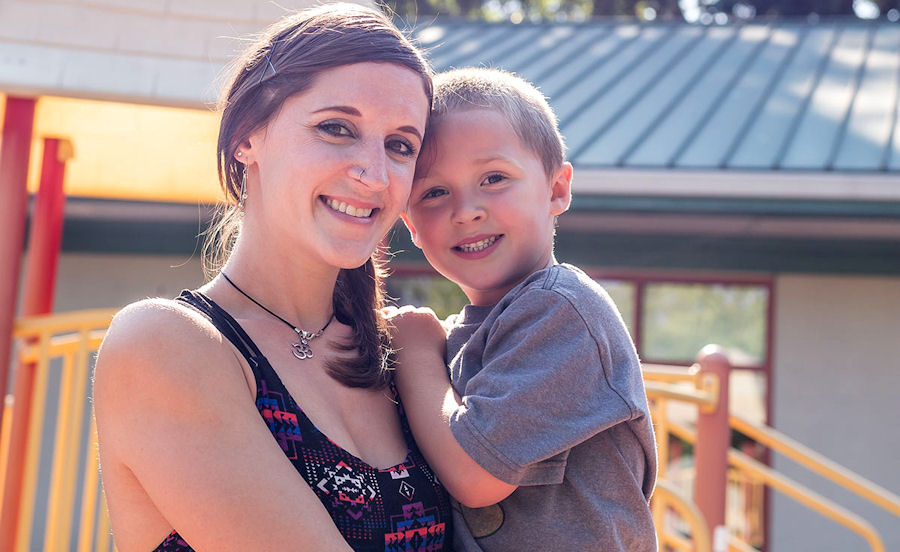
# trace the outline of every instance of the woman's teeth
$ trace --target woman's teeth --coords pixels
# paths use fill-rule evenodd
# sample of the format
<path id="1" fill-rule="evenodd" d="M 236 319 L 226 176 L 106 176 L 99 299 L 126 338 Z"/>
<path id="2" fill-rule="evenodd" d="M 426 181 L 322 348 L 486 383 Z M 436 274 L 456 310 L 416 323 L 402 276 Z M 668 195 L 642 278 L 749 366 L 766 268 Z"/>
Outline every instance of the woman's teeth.
<path id="1" fill-rule="evenodd" d="M 477 242 L 460 245 L 459 244 L 458 248 L 465 252 L 476 252 L 481 251 L 485 249 L 494 243 L 498 238 L 498 236 L 492 236 L 492 237 L 481 240 Z"/>
<path id="2" fill-rule="evenodd" d="M 326 199 L 325 202 L 331 209 L 358 218 L 369 218 L 373 210 L 372 209 L 357 208 L 344 202 L 337 201 L 333 199 Z"/>

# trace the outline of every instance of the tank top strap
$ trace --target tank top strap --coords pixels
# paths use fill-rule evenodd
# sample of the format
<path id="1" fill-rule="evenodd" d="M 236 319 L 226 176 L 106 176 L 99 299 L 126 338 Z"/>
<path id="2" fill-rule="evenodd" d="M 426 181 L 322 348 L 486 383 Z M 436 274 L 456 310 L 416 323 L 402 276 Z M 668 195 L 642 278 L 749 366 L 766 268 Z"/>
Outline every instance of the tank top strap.
<path id="1" fill-rule="evenodd" d="M 226 311 L 201 292 L 188 290 L 184 290 L 175 300 L 185 304 L 197 311 L 209 320 L 219 332 L 229 340 L 238 350 L 246 360 L 255 373 L 259 370 L 260 358 L 264 357 L 255 344 L 233 317 Z"/>

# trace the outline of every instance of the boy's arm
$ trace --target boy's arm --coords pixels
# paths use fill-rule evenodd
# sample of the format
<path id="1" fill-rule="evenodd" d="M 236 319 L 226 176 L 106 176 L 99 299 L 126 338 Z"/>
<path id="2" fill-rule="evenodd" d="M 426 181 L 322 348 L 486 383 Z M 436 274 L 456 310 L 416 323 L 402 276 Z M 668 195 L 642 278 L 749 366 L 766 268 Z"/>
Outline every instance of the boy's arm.
<path id="1" fill-rule="evenodd" d="M 427 461 L 449 492 L 463 505 L 474 508 L 495 504 L 510 495 L 517 487 L 495 477 L 472 459 L 458 443 L 450 428 L 449 418 L 465 406 L 451 387 L 444 359 L 446 335 L 442 326 L 430 309 L 405 309 L 391 318 L 393 347 L 397 350 L 397 366 L 395 379 L 415 438 Z"/>

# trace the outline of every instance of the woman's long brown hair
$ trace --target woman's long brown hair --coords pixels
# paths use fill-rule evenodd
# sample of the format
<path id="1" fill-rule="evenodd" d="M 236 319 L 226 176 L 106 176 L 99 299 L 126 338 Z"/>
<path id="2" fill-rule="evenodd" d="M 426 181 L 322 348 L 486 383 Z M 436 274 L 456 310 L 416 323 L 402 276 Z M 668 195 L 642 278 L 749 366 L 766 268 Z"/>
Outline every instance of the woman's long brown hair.
<path id="1" fill-rule="evenodd" d="M 218 106 L 222 115 L 217 150 L 219 180 L 225 193 L 227 205 L 219 220 L 210 227 L 204 247 L 204 258 L 207 274 L 216 274 L 226 261 L 240 230 L 240 217 L 236 208 L 240 192 L 244 166 L 234 158 L 237 148 L 251 134 L 268 123 L 288 98 L 307 89 L 320 71 L 344 65 L 365 62 L 379 62 L 400 64 L 418 73 L 430 104 L 432 98 L 431 69 L 421 52 L 380 11 L 352 4 L 326 4 L 285 17 L 268 28 L 257 42 L 234 62 L 231 80 Z M 383 271 L 377 251 L 364 265 L 355 269 L 340 269 L 332 299 L 336 318 L 353 329 L 353 341 L 338 345 L 339 349 L 358 352 L 351 358 L 328 362 L 328 370 L 332 377 L 350 387 L 384 387 L 388 381 L 389 337 L 385 323 L 377 312 L 384 304 Z"/>

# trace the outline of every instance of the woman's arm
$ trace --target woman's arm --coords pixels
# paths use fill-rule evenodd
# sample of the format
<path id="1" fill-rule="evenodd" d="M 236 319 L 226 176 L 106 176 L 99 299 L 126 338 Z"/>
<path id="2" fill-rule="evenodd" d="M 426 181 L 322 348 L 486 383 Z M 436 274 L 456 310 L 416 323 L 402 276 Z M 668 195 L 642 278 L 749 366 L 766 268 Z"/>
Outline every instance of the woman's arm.
<path id="1" fill-rule="evenodd" d="M 127 307 L 115 318 L 99 354 L 94 379 L 94 404 L 103 470 L 130 471 L 160 513 L 196 550 L 350 550 L 323 506 L 280 449 L 257 412 L 236 354 L 204 318 L 170 302 L 148 301 Z M 112 508 L 130 508 L 112 495 L 108 498 Z M 127 543 L 116 543 L 123 552 Z"/>
<path id="2" fill-rule="evenodd" d="M 396 350 L 397 364 L 395 379 L 416 441 L 431 467 L 452 496 L 468 507 L 482 507 L 497 503 L 511 494 L 518 487 L 498 479 L 473 460 L 459 444 L 451 431 L 449 420 L 460 408 L 465 408 L 460 398 L 452 389 L 444 360 L 446 335 L 442 326 L 430 309 L 404 309 L 386 311 L 392 326 L 392 343 Z"/>

